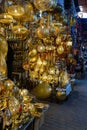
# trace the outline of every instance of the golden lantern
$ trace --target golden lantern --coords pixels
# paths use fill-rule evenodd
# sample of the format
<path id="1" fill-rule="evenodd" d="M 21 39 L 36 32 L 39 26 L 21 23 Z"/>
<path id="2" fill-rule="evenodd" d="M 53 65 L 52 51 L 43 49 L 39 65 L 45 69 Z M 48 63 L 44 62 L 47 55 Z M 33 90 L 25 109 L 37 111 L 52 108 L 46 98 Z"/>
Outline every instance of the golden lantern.
<path id="1" fill-rule="evenodd" d="M 0 23 L 7 24 L 9 24 L 13 22 L 13 17 L 7 13 L 4 13 L 0 14 Z"/>
<path id="2" fill-rule="evenodd" d="M 20 20 L 20 18 L 24 15 L 25 11 L 23 7 L 20 5 L 12 5 L 6 8 L 6 12 L 15 18 L 15 19 Z"/>
<path id="3" fill-rule="evenodd" d="M 59 82 L 61 83 L 61 87 L 65 88 L 68 83 L 69 83 L 69 79 L 67 71 L 64 71 L 62 70 L 59 76 Z"/>
<path id="4" fill-rule="evenodd" d="M 51 66 L 53 67 L 49 67 L 48 72 L 49 74 L 54 75 L 55 73 L 55 67 Z"/>
<path id="5" fill-rule="evenodd" d="M 56 43 L 57 45 L 61 44 L 61 37 L 59 35 L 56 39 Z"/>
<path id="6" fill-rule="evenodd" d="M 37 27 L 36 34 L 38 37 L 38 38 L 42 39 L 47 37 L 51 34 L 50 33 L 49 27 L 48 29 L 46 25 L 41 25 L 38 29 Z"/>
<path id="7" fill-rule="evenodd" d="M 15 86 L 14 82 L 12 80 L 8 79 L 4 82 L 4 86 L 6 87 L 6 90 L 12 91 L 14 86 Z"/>
<path id="8" fill-rule="evenodd" d="M 33 57 L 30 57 L 29 59 L 29 63 L 33 63 L 37 61 L 37 55 Z"/>
<path id="9" fill-rule="evenodd" d="M 32 4 L 28 2 L 24 2 L 23 6 L 24 10 L 24 13 L 21 18 L 21 21 L 25 22 L 29 22 L 34 20 L 34 12 Z"/>
<path id="10" fill-rule="evenodd" d="M 51 83 L 53 79 L 53 75 L 48 74 L 47 77 L 47 82 L 50 83 Z"/>
<path id="11" fill-rule="evenodd" d="M 62 23 L 58 22 L 54 21 L 56 22 L 53 22 L 54 28 L 54 32 L 55 36 L 59 36 L 57 35 L 60 34 L 61 31 Z"/>
<path id="12" fill-rule="evenodd" d="M 43 60 L 42 65 L 45 66 L 47 65 L 47 61 L 45 60 Z"/>
<path id="13" fill-rule="evenodd" d="M 58 83 L 59 77 L 56 73 L 53 77 L 54 82 L 57 83 Z"/>
<path id="14" fill-rule="evenodd" d="M 32 49 L 29 53 L 30 58 L 31 57 L 33 57 L 37 54 L 37 50 L 36 49 Z"/>
<path id="15" fill-rule="evenodd" d="M 10 100 L 9 101 L 9 109 L 10 109 L 13 116 L 17 116 L 15 115 L 19 112 L 19 108 L 20 104 L 18 100 L 14 97 L 12 96 Z"/>
<path id="16" fill-rule="evenodd" d="M 12 27 L 12 30 L 14 34 L 19 35 L 23 35 L 23 36 L 27 35 L 29 31 L 28 30 L 27 28 L 21 25 L 16 25 Z"/>
<path id="17" fill-rule="evenodd" d="M 40 67 L 36 64 L 34 68 L 34 71 L 37 72 L 38 72 L 40 68 L 38 68 Z"/>
<path id="18" fill-rule="evenodd" d="M 66 43 L 66 47 L 68 48 L 66 48 L 68 52 L 70 52 L 72 48 L 72 41 L 67 41 Z"/>
<path id="19" fill-rule="evenodd" d="M 38 73 L 34 71 L 30 71 L 29 74 L 29 76 L 33 79 L 39 78 L 38 77 Z"/>
<path id="20" fill-rule="evenodd" d="M 72 41 L 67 41 L 67 46 L 70 47 L 72 46 Z"/>
<path id="21" fill-rule="evenodd" d="M 55 8 L 57 4 L 56 0 L 45 0 L 47 1 L 41 0 L 34 0 L 34 4 L 37 9 L 41 11 L 44 11 L 52 9 L 54 6 Z"/>
<path id="22" fill-rule="evenodd" d="M 42 64 L 41 67 L 39 69 L 39 73 L 42 74 L 45 70 L 45 68 Z"/>
<path id="23" fill-rule="evenodd" d="M 57 52 L 59 54 L 63 54 L 64 52 L 64 48 L 61 44 L 59 47 L 58 45 Z"/>
<path id="24" fill-rule="evenodd" d="M 26 89 L 22 89 L 18 92 L 20 92 L 21 96 L 28 96 L 29 95 L 29 91 Z"/>
<path id="25" fill-rule="evenodd" d="M 51 86 L 47 83 L 45 82 L 40 82 L 32 91 L 32 92 L 37 98 L 44 99 L 49 98 L 51 94 L 52 90 Z"/>
<path id="26" fill-rule="evenodd" d="M 42 62 L 40 56 L 39 55 L 39 59 L 38 57 L 36 64 L 38 65 L 39 68 L 42 64 Z"/>
<path id="27" fill-rule="evenodd" d="M 49 51 L 55 50 L 55 46 L 51 45 L 47 45 L 49 46 L 46 46 L 46 50 Z"/>
<path id="28" fill-rule="evenodd" d="M 37 50 L 37 51 L 41 53 L 44 52 L 45 52 L 45 46 L 43 45 L 38 45 Z"/>
<path id="29" fill-rule="evenodd" d="M 42 75 L 41 79 L 43 80 L 41 81 L 47 81 L 47 77 L 48 79 L 47 74 L 45 71 Z"/>
<path id="30" fill-rule="evenodd" d="M 58 66 L 55 71 L 56 75 L 59 75 L 59 71 Z"/>
<path id="31" fill-rule="evenodd" d="M 26 62 L 24 62 L 22 66 L 24 70 L 29 70 L 29 64 Z"/>

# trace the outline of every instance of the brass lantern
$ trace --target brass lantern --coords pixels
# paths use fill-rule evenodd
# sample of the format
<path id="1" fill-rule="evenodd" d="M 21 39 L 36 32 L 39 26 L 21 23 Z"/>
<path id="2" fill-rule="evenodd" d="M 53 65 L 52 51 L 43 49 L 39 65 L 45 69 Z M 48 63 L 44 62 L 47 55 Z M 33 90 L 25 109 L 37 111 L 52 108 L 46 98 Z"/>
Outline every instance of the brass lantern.
<path id="1" fill-rule="evenodd" d="M 56 67 L 53 66 L 49 67 L 48 72 L 49 74 L 54 75 L 55 73 L 55 68 Z"/>
<path id="2" fill-rule="evenodd" d="M 38 38 L 42 39 L 47 37 L 51 34 L 50 33 L 49 27 L 48 29 L 46 25 L 41 25 L 38 29 L 37 27 L 36 34 L 38 37 Z"/>
<path id="3" fill-rule="evenodd" d="M 29 55 L 30 57 L 34 57 L 37 53 L 37 50 L 36 49 L 32 49 L 31 51 L 30 49 Z"/>
<path id="4" fill-rule="evenodd" d="M 19 35 L 23 35 L 24 36 L 28 34 L 28 32 L 27 28 L 21 25 L 16 25 L 12 27 L 12 30 L 14 34 Z"/>
<path id="5" fill-rule="evenodd" d="M 34 0 L 34 4 L 37 9 L 41 11 L 44 11 L 49 10 L 53 7 L 55 7 L 57 3 L 56 0 Z"/>
<path id="6" fill-rule="evenodd" d="M 45 46 L 43 45 L 38 45 L 37 50 L 37 51 L 41 53 L 45 51 Z"/>
<path id="7" fill-rule="evenodd" d="M 58 45 L 57 52 L 59 54 L 63 54 L 64 50 L 64 48 L 61 44 L 59 47 Z"/>
<path id="8" fill-rule="evenodd" d="M 57 45 L 61 44 L 61 37 L 59 35 L 56 39 L 56 43 Z"/>
<path id="9" fill-rule="evenodd" d="M 4 86 L 6 87 L 6 90 L 12 91 L 12 90 L 15 85 L 13 81 L 9 79 L 8 79 L 4 82 Z"/>
<path id="10" fill-rule="evenodd" d="M 6 8 L 6 12 L 15 18 L 15 19 L 20 20 L 20 18 L 24 15 L 25 11 L 23 7 L 20 5 L 12 5 Z"/>
<path id="11" fill-rule="evenodd" d="M 24 10 L 25 12 L 23 16 L 22 14 L 21 21 L 26 22 L 30 22 L 34 20 L 34 12 L 32 4 L 28 2 L 24 2 L 23 6 L 24 8 Z"/>
<path id="12" fill-rule="evenodd" d="M 9 24 L 13 22 L 13 17 L 7 13 L 4 13 L 0 14 L 0 23 L 7 24 Z"/>
<path id="13" fill-rule="evenodd" d="M 22 40 L 23 40 L 28 36 L 28 32 L 29 32 L 27 28 L 19 24 L 20 25 L 16 25 L 12 27 L 12 31 L 14 34 L 15 36 L 16 34 L 16 38 L 17 37 Z"/>

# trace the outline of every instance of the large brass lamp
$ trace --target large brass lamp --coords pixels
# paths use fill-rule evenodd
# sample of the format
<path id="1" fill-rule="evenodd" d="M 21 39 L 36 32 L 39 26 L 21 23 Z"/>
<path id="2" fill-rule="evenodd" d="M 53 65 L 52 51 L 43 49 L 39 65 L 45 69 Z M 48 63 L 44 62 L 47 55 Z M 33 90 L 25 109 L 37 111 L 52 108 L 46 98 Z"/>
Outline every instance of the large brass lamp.
<path id="1" fill-rule="evenodd" d="M 50 97 L 52 90 L 51 86 L 47 83 L 45 82 L 41 82 L 33 89 L 33 93 L 37 98 L 44 99 Z"/>

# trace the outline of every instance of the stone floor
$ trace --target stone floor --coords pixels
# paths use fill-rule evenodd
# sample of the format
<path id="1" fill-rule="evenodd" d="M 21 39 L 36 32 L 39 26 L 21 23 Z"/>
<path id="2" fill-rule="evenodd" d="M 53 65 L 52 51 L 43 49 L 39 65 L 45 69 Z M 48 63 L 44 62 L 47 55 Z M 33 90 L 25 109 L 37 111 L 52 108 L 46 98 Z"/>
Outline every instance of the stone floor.
<path id="1" fill-rule="evenodd" d="M 41 130 L 87 130 L 87 74 L 85 74 L 84 78 L 79 80 L 76 80 L 76 85 L 75 83 L 74 89 L 68 99 L 69 100 L 62 102 L 64 103 L 58 103 L 52 102 L 48 103 L 50 104 L 50 108 L 49 109 L 45 114 L 45 121 L 43 125 L 40 129 Z"/>

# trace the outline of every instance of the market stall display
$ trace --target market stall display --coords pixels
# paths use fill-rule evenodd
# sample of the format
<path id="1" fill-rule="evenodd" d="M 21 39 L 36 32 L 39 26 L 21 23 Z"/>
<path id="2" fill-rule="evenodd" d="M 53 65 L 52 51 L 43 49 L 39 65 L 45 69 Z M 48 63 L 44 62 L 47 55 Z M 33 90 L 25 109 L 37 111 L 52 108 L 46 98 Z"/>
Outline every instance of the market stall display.
<path id="1" fill-rule="evenodd" d="M 6 43 L 8 42 L 2 42 L 6 44 L 5 46 L 4 44 L 2 44 L 2 48 L 0 52 L 0 129 L 2 130 L 4 130 L 8 129 L 9 130 L 14 129 L 12 130 L 19 129 L 28 129 L 26 128 L 30 127 L 31 122 L 33 124 L 32 129 L 36 129 L 35 126 L 38 117 L 39 121 L 40 119 L 44 113 L 44 111 L 48 109 L 49 107 L 49 105 L 47 104 L 38 102 L 34 96 L 30 94 L 28 90 L 21 87 L 22 88 L 18 88 L 18 86 L 12 80 L 7 77 L 7 66 L 6 61 L 8 47 L 6 45 L 7 45 Z M 4 51 L 5 55 L 3 54 L 3 49 L 6 49 L 6 51 Z M 38 128 L 40 127 L 38 123 Z M 5 47 L 7 47 L 7 48 L 3 48 Z"/>
<path id="2" fill-rule="evenodd" d="M 66 14 L 65 15 L 64 7 L 55 0 L 49 1 L 51 0 L 43 1 L 39 0 L 39 1 L 36 0 L 32 1 L 27 1 L 22 3 L 21 1 L 11 1 L 9 5 L 9 1 L 6 1 L 5 6 L 5 12 L 9 18 L 2 16 L 1 17 L 0 25 L 4 28 L 5 28 L 5 36 L 8 42 L 14 51 L 15 52 L 14 59 L 14 70 L 13 75 L 18 74 L 18 76 L 14 80 L 22 80 L 20 87 L 25 85 L 24 84 L 24 80 L 28 79 L 28 77 L 31 82 L 32 80 L 32 92 L 36 92 L 37 90 L 37 95 L 35 96 L 41 98 L 43 97 L 44 99 L 50 97 L 51 95 L 52 90 L 54 89 L 55 85 L 55 83 L 57 87 L 66 89 L 67 88 L 67 84 L 70 83 L 69 74 L 68 76 L 66 59 L 69 53 L 71 53 L 72 49 L 72 45 L 73 43 L 72 38 L 70 34 L 71 28 L 69 24 L 67 23 L 69 22 L 73 24 L 71 14 L 68 18 Z M 34 86 L 33 82 L 37 82 L 38 83 Z M 30 15 L 30 19 L 26 19 L 29 17 Z M 44 91 L 46 93 L 43 95 Z M 20 69 L 20 74 L 19 72 Z"/>

